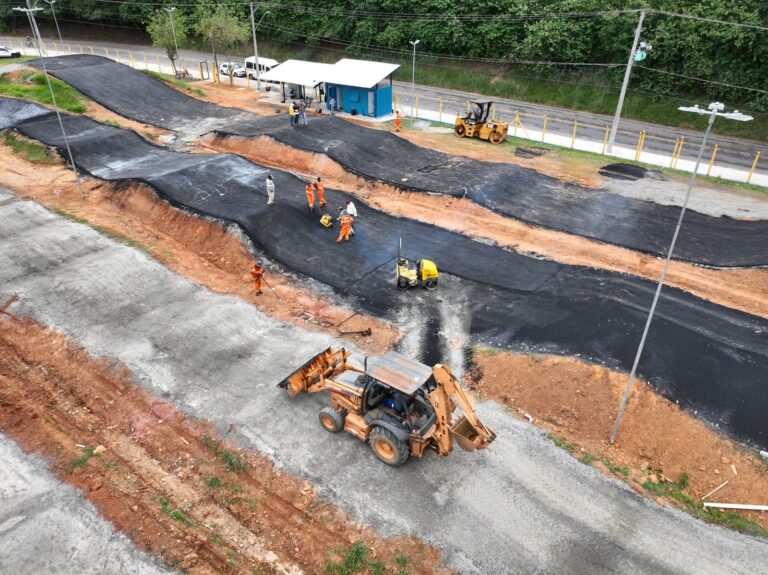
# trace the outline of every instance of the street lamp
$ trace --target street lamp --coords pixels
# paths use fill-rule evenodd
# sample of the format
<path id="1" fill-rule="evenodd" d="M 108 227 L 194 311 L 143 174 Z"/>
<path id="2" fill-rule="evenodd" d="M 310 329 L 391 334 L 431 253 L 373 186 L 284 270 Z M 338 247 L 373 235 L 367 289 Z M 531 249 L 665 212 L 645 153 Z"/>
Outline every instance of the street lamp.
<path id="1" fill-rule="evenodd" d="M 416 47 L 420 42 L 419 38 L 414 41 L 408 41 L 413 47 L 412 73 L 412 100 L 411 102 L 412 106 L 411 116 L 414 120 L 415 98 L 415 65 L 416 51 Z"/>
<path id="2" fill-rule="evenodd" d="M 55 0 L 44 0 L 51 8 L 52 13 L 55 24 L 62 48 L 63 50 L 63 41 L 57 21 L 55 14 L 55 9 L 54 11 L 53 4 L 57 1 Z"/>
<path id="3" fill-rule="evenodd" d="M 176 35 L 175 32 L 175 25 L 173 17 L 173 13 L 176 9 L 176 7 L 172 7 L 170 8 L 164 8 L 165 11 L 168 12 L 172 27 L 172 32 L 174 41 L 175 53 L 176 58 L 172 59 L 172 63 L 174 71 L 174 75 L 178 73 L 175 62 L 175 60 L 179 58 L 179 54 Z"/>
<path id="4" fill-rule="evenodd" d="M 632 48 L 630 53 L 620 94 L 619 99 L 612 124 L 609 139 L 607 145 L 607 152 L 611 154 L 616 135 L 623 105 L 633 65 L 635 61 L 642 61 L 652 49 L 652 45 L 645 42 L 640 42 L 639 48 L 638 45 L 646 12 L 641 10 L 640 18 L 635 33 Z"/>
<path id="5" fill-rule="evenodd" d="M 261 91 L 260 76 L 260 67 L 258 53 L 256 34 L 256 31 L 265 17 L 272 12 L 269 11 L 265 12 L 260 19 L 257 24 L 254 24 L 254 16 L 255 10 L 258 6 L 258 4 L 255 8 L 253 3 L 250 4 L 251 14 L 252 32 L 254 48 L 254 52 L 256 75 L 257 91 Z"/>
<path id="6" fill-rule="evenodd" d="M 657 287 L 640 342 L 629 376 L 622 401 L 618 412 L 616 421 L 609 442 L 614 443 L 616 439 L 636 371 L 644 346 L 646 338 L 665 279 L 671 258 L 679 233 L 694 183 L 696 179 L 708 137 L 715 120 L 719 116 L 738 121 L 751 121 L 752 117 L 741 113 L 737 110 L 729 113 L 722 112 L 725 106 L 719 102 L 709 103 L 708 111 L 701 108 L 697 105 L 690 107 L 678 107 L 680 111 L 696 113 L 702 115 L 709 115 L 708 123 L 697 157 L 695 165 L 669 249 Z"/>

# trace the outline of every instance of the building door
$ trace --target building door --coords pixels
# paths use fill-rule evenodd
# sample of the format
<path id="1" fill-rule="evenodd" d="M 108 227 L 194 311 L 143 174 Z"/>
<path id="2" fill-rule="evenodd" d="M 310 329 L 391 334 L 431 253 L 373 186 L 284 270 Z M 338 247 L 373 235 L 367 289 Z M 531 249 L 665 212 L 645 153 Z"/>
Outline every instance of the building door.
<path id="1" fill-rule="evenodd" d="M 368 108 L 367 115 L 372 116 L 376 116 L 375 105 L 375 91 L 368 91 Z"/>

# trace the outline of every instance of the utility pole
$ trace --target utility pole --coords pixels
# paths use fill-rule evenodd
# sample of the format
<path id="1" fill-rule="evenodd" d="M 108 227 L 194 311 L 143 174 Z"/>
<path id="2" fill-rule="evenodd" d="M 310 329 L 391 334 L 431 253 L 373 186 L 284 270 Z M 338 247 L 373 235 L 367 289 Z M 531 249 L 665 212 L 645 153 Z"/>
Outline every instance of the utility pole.
<path id="1" fill-rule="evenodd" d="M 675 247 L 692 190 L 711 129 L 717 116 L 722 116 L 726 118 L 741 121 L 749 121 L 754 118 L 736 111 L 727 114 L 721 112 L 724 108 L 724 103 L 714 102 L 708 106 L 709 112 L 698 107 L 679 107 L 681 111 L 697 113 L 703 115 L 709 114 L 709 121 L 699 151 L 683 204 L 663 268 L 652 303 L 636 355 L 628 379 L 623 397 L 609 442 L 614 443 L 618 433 L 636 372 L 650 326 L 667 273 L 673 251 Z"/>
<path id="2" fill-rule="evenodd" d="M 33 34 L 35 38 L 42 68 L 48 86 L 52 101 L 62 133 L 68 155 L 75 177 L 75 184 L 82 199 L 84 195 L 80 182 L 79 175 L 74 160 L 67 135 L 64 128 L 60 110 L 57 104 L 55 96 L 45 64 L 42 48 L 42 40 L 35 20 L 34 13 L 42 9 L 33 7 L 30 0 L 26 0 L 27 8 L 14 7 L 13 11 L 25 12 L 29 18 Z"/>
<path id="3" fill-rule="evenodd" d="M 271 12 L 269 11 L 265 12 L 257 24 L 255 24 L 255 11 L 259 8 L 259 4 L 254 5 L 252 2 L 250 5 L 250 10 L 252 29 L 252 34 L 254 49 L 255 67 L 256 73 L 257 91 L 261 91 L 260 74 L 260 68 L 256 35 L 256 31 L 265 17 Z"/>
<path id="4" fill-rule="evenodd" d="M 628 85 L 641 33 L 646 11 L 642 9 L 635 33 L 634 39 L 627 66 L 616 110 L 612 124 L 609 139 L 607 146 L 607 153 L 612 153 L 612 150 L 616 135 L 626 92 Z"/>
<path id="5" fill-rule="evenodd" d="M 414 41 L 408 41 L 413 47 L 412 73 L 412 83 L 411 116 L 412 120 L 414 119 L 415 107 L 415 69 L 416 47 L 420 42 L 419 38 Z"/>
<path id="6" fill-rule="evenodd" d="M 63 45 L 64 45 L 63 41 L 57 21 L 55 14 L 55 9 L 54 11 L 53 4 L 57 1 L 55 0 L 44 0 L 46 3 L 50 5 L 53 17 L 57 31 L 59 39 L 63 50 Z"/>
<path id="7" fill-rule="evenodd" d="M 177 40 L 175 32 L 175 25 L 173 17 L 173 13 L 176 9 L 176 7 L 169 8 L 163 8 L 169 15 L 172 27 L 172 32 L 174 41 L 175 53 L 176 58 L 172 59 L 172 64 L 174 71 L 174 76 L 178 73 L 175 62 L 175 60 L 179 58 L 179 54 Z"/>

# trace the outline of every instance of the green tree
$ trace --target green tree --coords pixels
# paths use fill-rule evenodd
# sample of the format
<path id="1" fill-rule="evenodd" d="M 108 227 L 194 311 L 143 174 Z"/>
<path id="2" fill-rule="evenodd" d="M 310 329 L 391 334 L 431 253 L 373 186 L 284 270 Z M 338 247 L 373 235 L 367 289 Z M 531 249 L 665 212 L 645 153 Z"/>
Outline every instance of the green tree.
<path id="1" fill-rule="evenodd" d="M 213 10 L 207 10 L 201 16 L 195 26 L 197 33 L 206 38 L 211 42 L 216 70 L 218 71 L 217 46 L 228 48 L 246 41 L 249 35 L 248 25 L 228 6 L 220 5 Z"/>
<path id="2" fill-rule="evenodd" d="M 172 63 L 175 74 L 177 72 L 176 61 L 178 57 L 177 46 L 179 43 L 183 44 L 187 37 L 188 27 L 184 17 L 178 10 L 171 11 L 170 14 L 164 10 L 158 10 L 151 16 L 147 26 L 147 30 L 152 40 L 153 46 L 165 48 L 167 54 Z"/>

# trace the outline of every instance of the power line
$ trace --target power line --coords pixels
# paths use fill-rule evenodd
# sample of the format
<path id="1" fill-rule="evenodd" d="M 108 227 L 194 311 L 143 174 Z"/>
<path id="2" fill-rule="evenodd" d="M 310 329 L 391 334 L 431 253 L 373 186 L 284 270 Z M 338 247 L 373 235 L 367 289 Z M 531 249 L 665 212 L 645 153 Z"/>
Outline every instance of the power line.
<path id="1" fill-rule="evenodd" d="M 649 9 L 648 12 L 674 17 L 710 23 L 733 26 L 758 30 L 763 31 L 768 31 L 768 27 L 757 25 L 735 22 L 719 20 L 687 14 L 683 14 L 654 9 Z"/>
<path id="2" fill-rule="evenodd" d="M 638 68 L 658 73 L 687 79 L 701 82 L 714 84 L 725 87 L 750 91 L 764 94 L 768 94 L 768 91 L 760 89 L 735 85 L 709 80 L 689 76 L 673 72 L 666 71 L 639 65 Z"/>

